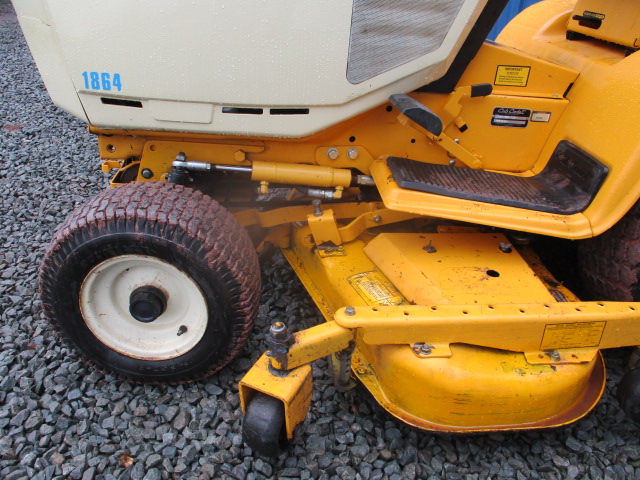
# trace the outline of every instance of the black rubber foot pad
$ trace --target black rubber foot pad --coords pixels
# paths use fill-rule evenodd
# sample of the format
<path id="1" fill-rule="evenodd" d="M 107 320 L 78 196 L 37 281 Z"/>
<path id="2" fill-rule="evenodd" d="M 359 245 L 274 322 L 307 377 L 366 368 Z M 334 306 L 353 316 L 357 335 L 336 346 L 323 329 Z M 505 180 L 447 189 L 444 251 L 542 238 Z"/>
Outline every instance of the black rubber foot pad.
<path id="1" fill-rule="evenodd" d="M 568 215 L 583 212 L 592 201 L 608 173 L 608 168 L 569 142 L 562 141 L 558 145 L 545 169 L 534 177 L 523 177 L 474 169 L 424 163 L 397 157 L 389 157 L 388 164 L 395 180 L 401 188 L 474 201 L 515 207 L 551 213 Z"/>

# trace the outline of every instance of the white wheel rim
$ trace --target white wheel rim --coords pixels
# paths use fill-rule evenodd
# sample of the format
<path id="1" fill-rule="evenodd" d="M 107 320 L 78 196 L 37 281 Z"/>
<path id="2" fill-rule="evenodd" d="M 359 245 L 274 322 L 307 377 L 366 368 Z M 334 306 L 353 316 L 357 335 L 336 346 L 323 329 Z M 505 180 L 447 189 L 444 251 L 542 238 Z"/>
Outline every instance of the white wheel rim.
<path id="1" fill-rule="evenodd" d="M 188 275 L 165 261 L 152 257 L 140 255 L 124 255 L 107 259 L 91 270 L 81 285 L 79 302 L 84 321 L 95 337 L 108 347 L 126 356 L 148 360 L 163 360 L 177 357 L 191 350 L 203 337 L 208 322 L 208 311 L 205 299 L 199 287 Z M 166 309 L 158 318 L 149 323 L 138 321 L 129 312 L 130 295 L 136 289 L 145 286 L 152 286 L 163 292 L 166 298 Z"/>

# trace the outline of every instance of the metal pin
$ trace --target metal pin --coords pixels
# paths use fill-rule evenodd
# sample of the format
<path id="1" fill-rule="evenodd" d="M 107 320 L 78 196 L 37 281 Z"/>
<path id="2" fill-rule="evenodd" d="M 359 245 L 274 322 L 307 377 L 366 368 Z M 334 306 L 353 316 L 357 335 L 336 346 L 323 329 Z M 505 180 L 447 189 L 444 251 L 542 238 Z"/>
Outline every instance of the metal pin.
<path id="1" fill-rule="evenodd" d="M 313 211 L 314 216 L 319 217 L 323 215 L 323 213 L 321 209 L 321 203 L 322 203 L 320 199 L 313 199 L 311 203 L 314 209 L 314 213 Z"/>

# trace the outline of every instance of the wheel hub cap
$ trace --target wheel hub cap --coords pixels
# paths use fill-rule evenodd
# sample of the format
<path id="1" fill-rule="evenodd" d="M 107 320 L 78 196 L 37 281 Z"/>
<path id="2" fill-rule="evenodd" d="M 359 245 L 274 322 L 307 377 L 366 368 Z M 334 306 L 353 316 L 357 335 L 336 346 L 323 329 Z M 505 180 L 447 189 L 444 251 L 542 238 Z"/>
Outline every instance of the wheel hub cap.
<path id="1" fill-rule="evenodd" d="M 136 289 L 131 293 L 129 300 L 129 311 L 134 318 L 139 321 L 145 323 L 150 323 L 157 319 L 166 310 L 166 297 L 162 291 L 152 286 L 144 286 Z"/>

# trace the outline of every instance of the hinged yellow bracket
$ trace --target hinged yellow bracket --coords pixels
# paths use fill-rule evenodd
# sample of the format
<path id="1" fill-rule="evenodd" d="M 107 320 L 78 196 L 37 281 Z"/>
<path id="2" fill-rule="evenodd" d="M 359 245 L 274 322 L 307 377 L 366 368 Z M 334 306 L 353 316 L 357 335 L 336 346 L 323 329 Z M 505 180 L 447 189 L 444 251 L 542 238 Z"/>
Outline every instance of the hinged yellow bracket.
<path id="1" fill-rule="evenodd" d="M 355 332 L 341 326 L 333 321 L 329 321 L 299 332 L 292 334 L 292 341 L 287 353 L 286 358 L 281 364 L 275 357 L 271 357 L 271 366 L 275 369 L 283 369 L 286 363 L 286 369 L 292 369 L 312 362 L 316 360 L 348 348 L 355 337 Z"/>
<path id="2" fill-rule="evenodd" d="M 242 410 L 244 414 L 247 407 L 257 392 L 263 393 L 282 401 L 284 406 L 286 434 L 289 439 L 293 439 L 295 427 L 305 419 L 311 402 L 312 394 L 312 386 L 311 367 L 306 364 L 278 375 L 271 374 L 269 364 L 270 360 L 264 353 L 239 383 L 239 390 Z"/>
<path id="3" fill-rule="evenodd" d="M 435 135 L 403 115 L 399 115 L 398 119 L 400 123 L 406 126 L 410 126 L 424 135 L 428 138 L 435 144 L 443 148 L 449 153 L 451 157 L 459 160 L 469 167 L 476 169 L 480 169 L 484 166 L 480 157 L 475 155 L 469 151 L 460 144 L 443 132 L 439 135 Z"/>
<path id="4" fill-rule="evenodd" d="M 483 168 L 483 163 L 479 155 L 475 155 L 461 145 L 458 139 L 453 139 L 443 132 L 453 121 L 461 130 L 466 129 L 466 122 L 459 116 L 462 109 L 461 100 L 466 97 L 473 97 L 490 95 L 492 88 L 490 84 L 475 85 L 459 87 L 449 95 L 449 99 L 437 116 L 414 99 L 404 98 L 396 101 L 408 103 L 410 111 L 423 109 L 430 112 L 432 116 L 437 117 L 440 127 L 432 132 L 412 119 L 403 112 L 398 116 L 398 120 L 402 125 L 411 127 L 423 134 L 435 144 L 446 150 L 452 159 L 458 159 L 470 168 L 479 169 Z"/>
<path id="5" fill-rule="evenodd" d="M 282 352 L 283 358 L 270 351 L 264 354 L 260 358 L 239 383 L 241 405 L 243 413 L 257 392 L 262 392 L 283 402 L 287 437 L 292 440 L 295 427 L 304 420 L 311 402 L 312 382 L 310 363 L 316 360 L 341 351 L 351 351 L 353 347 L 354 332 L 344 328 L 331 321 L 316 326 L 287 337 L 287 348 Z M 346 369 L 341 373 L 346 387 L 350 380 L 349 365 L 345 364 Z"/>
<path id="6" fill-rule="evenodd" d="M 445 128 L 452 122 L 459 118 L 460 113 L 462 109 L 461 101 L 463 98 L 472 96 L 472 86 L 464 86 L 462 87 L 458 87 L 451 93 L 445 105 L 439 115 Z"/>
<path id="7" fill-rule="evenodd" d="M 342 242 L 336 221 L 332 209 L 328 209 L 320 212 L 315 212 L 307 216 L 307 220 L 313 236 L 314 238 L 314 242 L 317 246 L 326 245 L 338 246 L 342 244 Z"/>
<path id="8" fill-rule="evenodd" d="M 370 228 L 408 220 L 421 217 L 420 215 L 399 211 L 384 209 L 380 209 L 360 214 L 348 224 L 338 229 L 342 242 L 349 242 L 358 237 L 361 233 Z"/>

